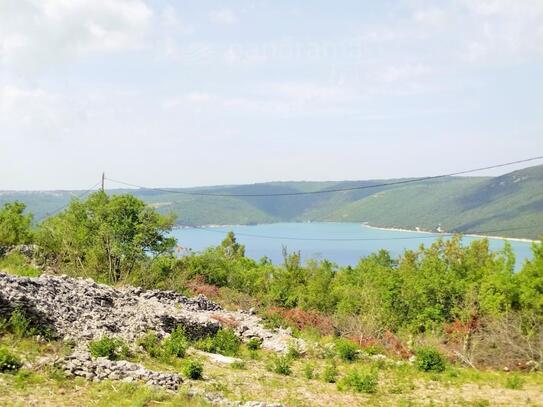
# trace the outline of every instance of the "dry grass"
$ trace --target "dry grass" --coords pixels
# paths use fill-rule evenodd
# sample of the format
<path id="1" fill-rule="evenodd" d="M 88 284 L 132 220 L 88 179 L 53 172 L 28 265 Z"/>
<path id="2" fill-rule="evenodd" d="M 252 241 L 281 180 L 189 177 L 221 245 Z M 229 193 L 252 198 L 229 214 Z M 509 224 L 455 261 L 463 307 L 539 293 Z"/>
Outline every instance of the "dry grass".
<path id="1" fill-rule="evenodd" d="M 230 399 L 243 401 L 260 400 L 280 402 L 288 406 L 471 406 L 526 406 L 543 405 L 543 373 L 515 373 L 521 376 L 522 388 L 517 390 L 506 388 L 509 373 L 493 371 L 486 372 L 453 367 L 440 374 L 421 373 L 406 363 L 396 360 L 379 361 L 367 356 L 355 362 L 343 362 L 336 360 L 340 378 L 353 369 L 378 371 L 379 382 L 376 394 L 365 394 L 338 390 L 336 384 L 325 383 L 319 377 L 330 360 L 315 357 L 293 360 L 291 376 L 283 376 L 270 372 L 265 367 L 270 354 L 264 351 L 250 352 L 244 348 L 241 355 L 245 362 L 245 368 L 240 370 L 204 359 L 204 380 L 187 380 L 178 394 L 149 388 L 142 384 L 131 384 L 115 382 L 90 383 L 80 379 L 67 379 L 43 366 L 16 375 L 0 374 L 0 406 L 66 406 L 71 405 L 92 406 L 173 405 L 180 406 L 207 405 L 202 400 L 188 398 L 184 393 L 190 387 L 221 394 Z M 32 338 L 16 341 L 6 336 L 0 339 L 0 345 L 8 347 L 26 360 L 38 361 L 43 355 L 54 357 L 69 351 L 60 343 L 38 344 Z M 157 370 L 180 371 L 183 363 L 182 358 L 166 363 L 141 354 L 137 358 L 148 367 Z M 304 365 L 309 362 L 313 365 L 317 378 L 308 381 L 304 374 Z"/>

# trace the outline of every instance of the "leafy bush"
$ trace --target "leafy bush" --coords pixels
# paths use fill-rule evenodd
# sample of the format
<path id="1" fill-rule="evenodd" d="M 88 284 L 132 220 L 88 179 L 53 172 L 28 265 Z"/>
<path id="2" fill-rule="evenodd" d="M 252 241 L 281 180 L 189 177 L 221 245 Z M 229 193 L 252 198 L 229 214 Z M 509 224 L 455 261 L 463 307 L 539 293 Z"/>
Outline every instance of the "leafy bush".
<path id="1" fill-rule="evenodd" d="M 27 318 L 26 314 L 23 309 L 19 308 L 15 308 L 12 312 L 8 322 L 10 331 L 15 335 L 20 338 L 27 337 L 34 335 L 35 330 L 32 326 L 31 319 Z"/>
<path id="2" fill-rule="evenodd" d="M 309 363 L 306 363 L 303 368 L 303 373 L 305 378 L 309 380 L 313 379 L 315 378 L 314 365 Z"/>
<path id="3" fill-rule="evenodd" d="M 149 332 L 144 336 L 138 339 L 136 342 L 137 345 L 142 347 L 150 356 L 156 358 L 161 356 L 163 352 L 158 338 L 153 332 Z"/>
<path id="4" fill-rule="evenodd" d="M 8 320 L 0 320 L 0 332 L 10 332 L 19 338 L 32 337 L 30 336 L 39 335 L 46 339 L 50 339 L 54 336 L 51 329 L 41 326 L 39 326 L 33 318 L 30 318 L 24 308 L 16 307 L 12 312 Z"/>
<path id="5" fill-rule="evenodd" d="M 199 361 L 192 359 L 188 359 L 185 363 L 183 367 L 183 372 L 185 376 L 186 377 L 190 379 L 197 380 L 202 378 L 203 372 L 203 364 Z"/>
<path id="6" fill-rule="evenodd" d="M 342 390 L 345 389 L 350 389 L 357 392 L 368 393 L 375 393 L 377 390 L 378 378 L 376 373 L 363 373 L 356 370 L 352 370 L 343 377 L 337 387 Z"/>
<path id="7" fill-rule="evenodd" d="M 344 339 L 340 339 L 336 341 L 335 345 L 337 353 L 340 358 L 345 361 L 353 361 L 357 358 L 358 354 L 358 348 L 355 344 L 348 340 Z"/>
<path id="8" fill-rule="evenodd" d="M 194 343 L 194 347 L 202 351 L 211 353 L 215 353 L 215 344 L 213 338 L 214 337 L 209 336 L 198 340 Z"/>
<path id="9" fill-rule="evenodd" d="M 184 329 L 179 325 L 171 334 L 170 336 L 163 341 L 163 348 L 166 355 L 178 357 L 184 357 L 187 350 L 189 346 L 189 342 L 185 335 Z"/>
<path id="10" fill-rule="evenodd" d="M 291 375 L 292 371 L 291 364 L 292 366 L 292 359 L 285 355 L 277 355 L 273 354 L 270 358 L 267 365 L 267 369 L 275 373 L 288 376 Z"/>
<path id="11" fill-rule="evenodd" d="M 128 347 L 124 341 L 118 338 L 111 338 L 107 336 L 103 336 L 100 340 L 90 342 L 88 346 L 90 352 L 93 357 L 105 357 L 110 360 L 114 360 L 123 359 L 127 357 L 129 353 Z"/>
<path id="12" fill-rule="evenodd" d="M 215 336 L 201 339 L 194 344 L 196 348 L 206 352 L 217 353 L 227 356 L 235 356 L 238 352 L 241 344 L 240 340 L 233 330 L 229 329 L 220 329 Z"/>
<path id="13" fill-rule="evenodd" d="M 446 361 L 439 351 L 433 348 L 429 347 L 425 347 L 417 349 L 415 364 L 417 368 L 422 371 L 429 372 L 444 372 L 446 365 Z"/>
<path id="14" fill-rule="evenodd" d="M 4 348 L 0 348 L 0 372 L 4 373 L 5 372 L 14 372 L 18 370 L 22 365 L 22 364 L 19 358 Z"/>
<path id="15" fill-rule="evenodd" d="M 335 383 L 337 380 L 338 371 L 335 363 L 332 359 L 325 367 L 322 375 L 323 381 L 324 381 L 328 383 Z"/>
<path id="16" fill-rule="evenodd" d="M 10 246 L 30 243 L 32 240 L 32 233 L 31 229 L 32 219 L 32 215 L 25 215 L 24 212 L 26 208 L 25 204 L 17 201 L 4 203 L 3 207 L 0 210 L 0 246 Z"/>
<path id="17" fill-rule="evenodd" d="M 247 348 L 252 351 L 255 351 L 261 348 L 262 344 L 262 340 L 260 338 L 252 337 L 246 344 Z"/>
<path id="18" fill-rule="evenodd" d="M 24 277 L 37 277 L 41 275 L 41 271 L 35 267 L 31 265 L 29 259 L 21 253 L 14 252 L 2 258 L 0 256 L 0 270 L 6 271 L 11 274 Z"/>

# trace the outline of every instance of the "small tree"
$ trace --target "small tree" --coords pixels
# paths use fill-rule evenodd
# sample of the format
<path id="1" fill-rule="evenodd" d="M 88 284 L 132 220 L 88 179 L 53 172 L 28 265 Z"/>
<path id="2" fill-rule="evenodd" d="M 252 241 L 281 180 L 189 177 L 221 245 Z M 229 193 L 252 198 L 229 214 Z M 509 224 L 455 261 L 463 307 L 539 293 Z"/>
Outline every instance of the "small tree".
<path id="1" fill-rule="evenodd" d="M 31 232 L 32 215 L 29 214 L 25 215 L 24 212 L 26 208 L 25 204 L 17 201 L 10 203 L 5 203 L 0 210 L 0 246 L 11 246 L 21 244 L 29 244 L 32 240 L 32 230 Z"/>
<path id="2" fill-rule="evenodd" d="M 220 249 L 226 257 L 231 258 L 237 258 L 244 257 L 245 253 L 245 246 L 238 243 L 236 239 L 235 235 L 233 231 L 229 231 L 225 239 L 221 243 Z"/>
<path id="3" fill-rule="evenodd" d="M 148 257 L 171 252 L 175 244 L 175 239 L 167 236 L 173 225 L 174 216 L 163 216 L 137 198 L 129 194 L 113 196 L 109 196 L 103 192 L 98 192 L 89 196 L 85 201 L 73 200 L 65 211 L 43 222 L 39 229 L 39 243 L 47 251 L 58 256 L 60 260 L 83 272 L 87 270 L 94 271 L 97 275 L 106 274 L 109 281 L 114 282 L 127 277 L 137 265 Z"/>

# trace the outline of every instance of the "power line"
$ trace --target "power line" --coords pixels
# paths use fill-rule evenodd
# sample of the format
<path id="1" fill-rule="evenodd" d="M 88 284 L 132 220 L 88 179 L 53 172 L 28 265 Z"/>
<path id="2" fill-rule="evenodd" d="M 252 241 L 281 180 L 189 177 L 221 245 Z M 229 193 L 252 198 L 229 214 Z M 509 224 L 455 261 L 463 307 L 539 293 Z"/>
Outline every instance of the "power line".
<path id="1" fill-rule="evenodd" d="M 426 234 L 422 236 L 391 237 L 387 238 L 303 238 L 288 236 L 260 235 L 241 232 L 235 232 L 236 236 L 258 238 L 276 240 L 307 241 L 382 241 L 401 240 L 424 239 L 430 239 L 446 237 L 451 237 L 457 234 L 482 235 L 492 233 L 505 232 L 524 229 L 532 229 L 541 227 L 532 225 L 533 226 L 520 227 L 485 231 L 469 232 L 464 233 L 460 232 L 450 232 L 434 234 Z M 180 225 L 183 227 L 190 229 L 198 230 L 206 232 L 217 233 L 223 235 L 231 230 L 219 230 L 209 227 L 202 227 L 186 225 Z M 493 236 L 485 236 L 489 238 Z"/>
<path id="2" fill-rule="evenodd" d="M 52 211 L 48 212 L 47 212 L 39 218 L 36 220 L 39 222 L 43 220 L 48 217 L 52 216 L 66 208 L 70 203 L 70 201 L 62 206 Z M 86 195 L 99 185 L 100 185 L 101 181 L 99 181 L 91 187 L 90 188 L 75 196 L 76 199 L 79 199 Z"/>
<path id="3" fill-rule="evenodd" d="M 151 190 L 159 192 L 189 195 L 217 197 L 262 197 L 285 196 L 310 195 L 318 194 L 342 192 L 382 187 L 406 184 L 461 175 L 509 166 L 543 159 L 543 155 L 530 158 L 483 167 L 444 174 L 389 182 L 351 187 L 310 191 L 287 192 L 277 193 L 244 193 L 238 194 L 216 193 L 210 193 L 194 191 L 184 191 L 160 188 L 147 187 L 109 178 L 105 178 L 112 182 L 123 185 L 147 190 Z"/>

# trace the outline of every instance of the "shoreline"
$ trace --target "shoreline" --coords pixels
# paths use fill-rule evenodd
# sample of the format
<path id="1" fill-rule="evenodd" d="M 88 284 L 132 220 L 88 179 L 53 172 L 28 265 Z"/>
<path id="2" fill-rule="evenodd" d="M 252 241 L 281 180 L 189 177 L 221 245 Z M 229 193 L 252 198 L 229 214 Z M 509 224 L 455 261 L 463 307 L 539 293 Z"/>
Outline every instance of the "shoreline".
<path id="1" fill-rule="evenodd" d="M 250 226 L 271 225 L 281 223 L 298 223 L 302 224 L 313 223 L 336 223 L 340 224 L 345 223 L 349 223 L 358 224 L 363 227 L 370 229 L 401 232 L 431 234 L 436 235 L 436 238 L 443 237 L 448 237 L 457 233 L 451 232 L 434 232 L 421 229 L 423 228 L 416 227 L 412 229 L 407 228 L 375 226 L 367 223 L 353 222 L 274 222 L 272 223 L 245 224 L 227 224 L 223 225 L 217 224 L 210 224 L 194 226 L 176 225 L 172 229 L 183 229 L 206 228 L 224 228 L 233 227 Z M 514 241 L 528 243 L 540 243 L 541 240 L 524 238 L 518 238 L 499 236 L 485 235 L 470 233 L 460 233 L 463 237 L 484 238 L 507 241 Z"/>
<path id="2" fill-rule="evenodd" d="M 412 232 L 430 234 L 441 235 L 445 237 L 453 235 L 457 233 L 451 232 L 432 232 L 420 229 L 421 228 L 412 229 L 392 227 L 388 227 L 374 226 L 367 224 L 363 223 L 362 226 L 372 229 L 389 231 Z M 464 236 L 468 237 L 483 238 L 502 240 L 506 241 L 506 240 L 522 242 L 529 243 L 540 243 L 540 240 L 524 238 L 518 238 L 498 236 L 488 235 L 475 234 L 471 233 L 458 233 Z"/>

